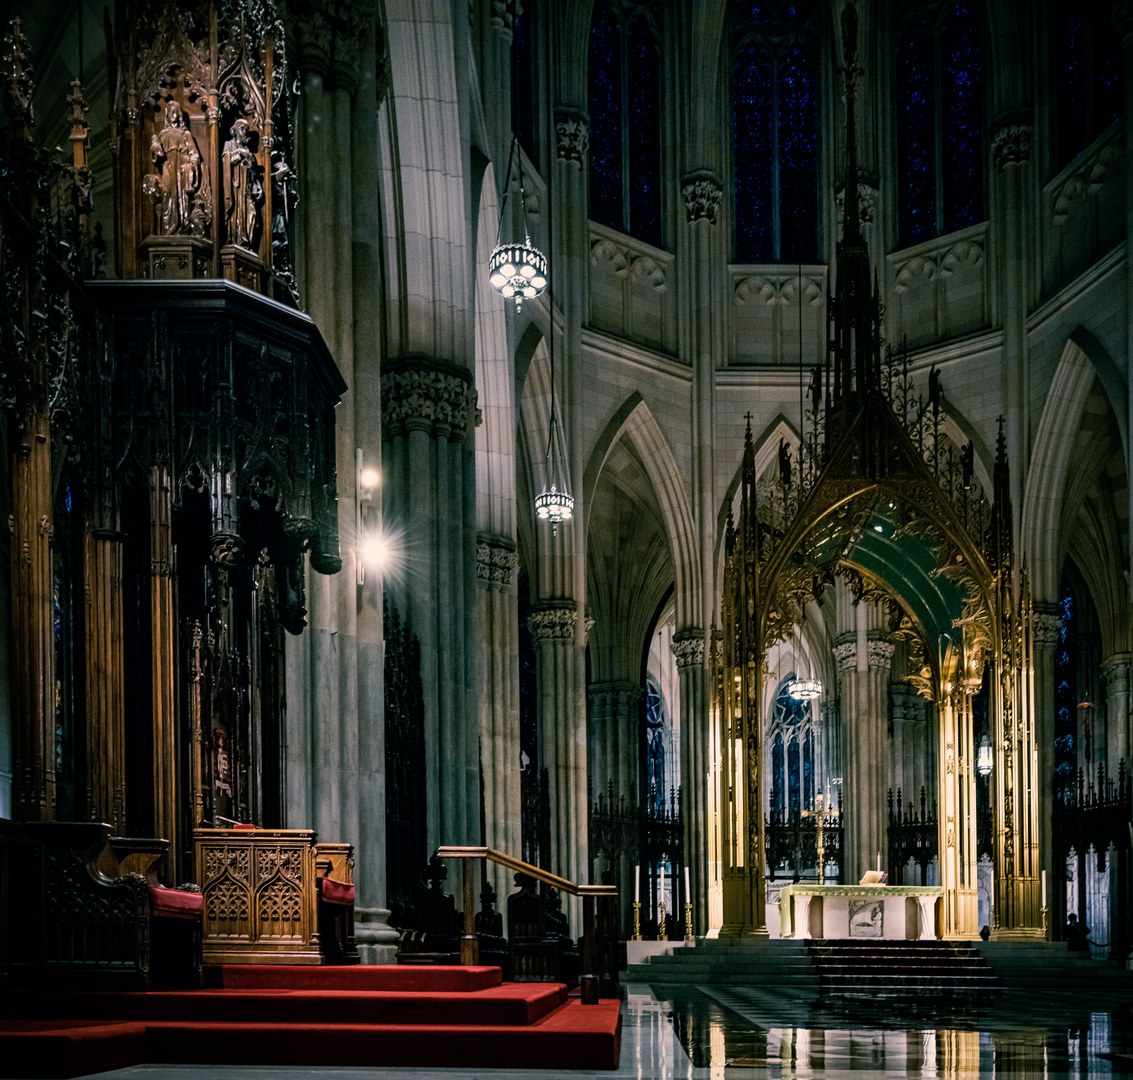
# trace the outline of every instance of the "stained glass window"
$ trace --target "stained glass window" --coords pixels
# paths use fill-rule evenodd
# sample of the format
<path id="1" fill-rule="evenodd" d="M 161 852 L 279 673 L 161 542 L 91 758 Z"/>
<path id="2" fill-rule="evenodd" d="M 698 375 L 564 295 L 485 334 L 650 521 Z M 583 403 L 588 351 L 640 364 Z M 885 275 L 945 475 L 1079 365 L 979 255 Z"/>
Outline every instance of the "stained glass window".
<path id="1" fill-rule="evenodd" d="M 812 730 L 808 729 L 805 734 L 803 746 L 802 770 L 803 774 L 802 787 L 803 808 L 810 809 L 814 808 L 815 785 L 814 772 L 814 734 Z"/>
<path id="2" fill-rule="evenodd" d="M 800 761 L 799 744 L 797 736 L 792 736 L 788 744 L 787 765 L 788 799 L 788 808 L 791 821 L 798 819 L 800 812 Z"/>
<path id="3" fill-rule="evenodd" d="M 1056 168 L 1063 168 L 1123 113 L 1123 61 L 1121 41 L 1112 24 L 1110 0 L 1059 0 L 1052 35 L 1057 102 L 1055 139 L 1057 150 Z"/>
<path id="4" fill-rule="evenodd" d="M 777 821 L 784 821 L 784 750 L 782 734 L 776 734 L 773 742 L 772 759 L 772 794 L 771 798 L 772 820 Z"/>
<path id="5" fill-rule="evenodd" d="M 818 152 L 816 34 L 813 2 L 780 3 L 731 0 L 733 46 L 731 69 L 733 125 L 733 189 L 735 193 L 735 255 L 737 262 L 812 261 L 818 257 Z"/>
<path id="6" fill-rule="evenodd" d="M 535 0 L 523 0 L 516 5 L 512 43 L 512 121 L 514 133 L 530 159 L 534 160 L 534 115 L 535 93 L 534 70 L 534 12 Z"/>
<path id="7" fill-rule="evenodd" d="M 588 56 L 590 129 L 589 134 L 590 219 L 658 246 L 662 243 L 661 211 L 660 60 L 657 25 L 651 5 L 624 0 L 597 0 L 593 6 Z"/>
<path id="8" fill-rule="evenodd" d="M 815 743 L 811 702 L 793 699 L 786 688 L 796 675 L 792 672 L 782 679 L 778 688 L 767 735 L 770 745 L 770 812 L 772 821 L 785 822 L 797 819 L 803 809 L 813 809 L 815 785 L 814 767 Z"/>
<path id="9" fill-rule="evenodd" d="M 913 11 L 899 25 L 896 32 L 895 83 L 898 189 L 898 232 L 901 245 L 908 246 L 980 221 L 984 214 L 984 150 L 983 28 L 977 0 L 954 0 L 940 8 Z"/>

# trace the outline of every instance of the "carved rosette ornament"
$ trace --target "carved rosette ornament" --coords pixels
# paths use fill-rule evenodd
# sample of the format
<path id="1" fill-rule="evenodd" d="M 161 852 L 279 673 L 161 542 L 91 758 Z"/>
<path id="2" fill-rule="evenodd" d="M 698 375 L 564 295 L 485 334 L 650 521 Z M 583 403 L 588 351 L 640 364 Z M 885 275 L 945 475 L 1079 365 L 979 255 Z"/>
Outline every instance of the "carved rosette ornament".
<path id="1" fill-rule="evenodd" d="M 880 640 L 870 640 L 867 644 L 869 670 L 886 670 L 890 668 L 895 650 L 895 645 L 892 641 Z"/>
<path id="2" fill-rule="evenodd" d="M 488 537 L 481 535 L 477 545 L 477 576 L 479 580 L 503 586 L 510 586 L 514 579 L 515 572 L 518 566 L 518 556 L 513 543 L 496 537 Z"/>
<path id="3" fill-rule="evenodd" d="M 1008 124 L 999 128 L 992 141 L 992 154 L 997 172 L 1002 173 L 1008 164 L 1018 164 L 1028 161 L 1030 157 L 1030 148 L 1033 131 L 1032 126 L 1021 124 Z"/>
<path id="4" fill-rule="evenodd" d="M 478 422 L 477 395 L 466 372 L 455 369 L 448 370 L 420 367 L 407 367 L 384 372 L 381 378 L 383 437 L 388 439 L 412 430 L 424 430 L 436 437 L 442 437 L 457 442 L 464 440 Z"/>
<path id="5" fill-rule="evenodd" d="M 703 666 L 705 653 L 705 644 L 703 631 L 696 629 L 683 630 L 675 636 L 671 644 L 671 650 L 679 670 Z"/>
<path id="6" fill-rule="evenodd" d="M 702 175 L 686 177 L 681 189 L 686 208 L 686 218 L 689 223 L 700 220 L 706 220 L 712 225 L 716 225 L 718 212 L 723 196 L 722 186 L 716 178 L 711 176 Z"/>
<path id="7" fill-rule="evenodd" d="M 836 661 L 839 675 L 853 670 L 856 666 L 857 658 L 857 646 L 855 642 L 844 642 L 834 646 L 833 653 Z"/>
<path id="8" fill-rule="evenodd" d="M 552 603 L 540 606 L 531 610 L 528 617 L 528 627 L 536 643 L 547 641 L 563 641 L 574 640 L 578 618 L 578 612 L 574 604 L 556 604 Z"/>
<path id="9" fill-rule="evenodd" d="M 559 159 L 581 165 L 585 162 L 588 151 L 588 125 L 586 120 L 581 114 L 564 112 L 556 114 L 557 155 Z"/>
<path id="10" fill-rule="evenodd" d="M 1048 644 L 1058 643 L 1062 630 L 1063 624 L 1062 616 L 1054 612 L 1047 612 L 1035 611 L 1032 616 L 1032 631 L 1034 639 L 1037 643 Z"/>

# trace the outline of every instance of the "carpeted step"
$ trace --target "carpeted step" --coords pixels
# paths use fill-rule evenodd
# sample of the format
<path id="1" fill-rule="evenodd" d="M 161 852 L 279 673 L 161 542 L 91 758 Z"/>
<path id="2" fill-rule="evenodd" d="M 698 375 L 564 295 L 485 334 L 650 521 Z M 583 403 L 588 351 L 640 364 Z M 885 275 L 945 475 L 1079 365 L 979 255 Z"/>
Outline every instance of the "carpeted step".
<path id="1" fill-rule="evenodd" d="M 613 1000 L 591 1005 L 570 1001 L 529 1027 L 429 1025 L 339 1025 L 152 1022 L 145 1025 L 145 1056 L 147 1061 L 198 1064 L 333 1066 L 390 1066 L 498 1068 L 525 1069 L 532 1073 L 547 1069 L 615 1069 L 619 1063 L 621 1027 L 620 1001 Z"/>
<path id="2" fill-rule="evenodd" d="M 263 964 L 259 965 L 219 965 L 205 967 L 206 985 L 212 988 L 229 990 L 252 989 L 341 990 L 416 992 L 469 992 L 499 986 L 502 980 L 501 968 L 492 966 L 398 965 L 316 966 Z"/>
<path id="3" fill-rule="evenodd" d="M 14 1018 L 161 1021 L 165 1020 L 302 1023 L 419 1025 L 423 1024 L 515 1026 L 533 1024 L 566 1001 L 566 986 L 559 984 L 510 984 L 467 993 L 367 991 L 251 990 L 201 990 L 140 993 L 118 992 L 0 992 L 0 1015 Z"/>
<path id="4" fill-rule="evenodd" d="M 145 1026 L 137 1023 L 46 1020 L 37 1021 L 1 1019 L 0 1024 L 0 1076 L 28 1078 L 48 1077 L 63 1078 L 132 1067 L 145 1061 Z"/>

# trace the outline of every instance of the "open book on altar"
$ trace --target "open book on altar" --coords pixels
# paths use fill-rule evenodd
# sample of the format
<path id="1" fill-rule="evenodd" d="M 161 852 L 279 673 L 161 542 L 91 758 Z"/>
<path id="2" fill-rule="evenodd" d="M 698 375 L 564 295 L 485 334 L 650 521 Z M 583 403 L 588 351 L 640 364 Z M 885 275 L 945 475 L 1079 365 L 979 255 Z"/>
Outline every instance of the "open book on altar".
<path id="1" fill-rule="evenodd" d="M 887 872 L 879 870 L 868 870 L 863 875 L 859 883 L 861 885 L 869 885 L 884 884 L 887 880 Z"/>

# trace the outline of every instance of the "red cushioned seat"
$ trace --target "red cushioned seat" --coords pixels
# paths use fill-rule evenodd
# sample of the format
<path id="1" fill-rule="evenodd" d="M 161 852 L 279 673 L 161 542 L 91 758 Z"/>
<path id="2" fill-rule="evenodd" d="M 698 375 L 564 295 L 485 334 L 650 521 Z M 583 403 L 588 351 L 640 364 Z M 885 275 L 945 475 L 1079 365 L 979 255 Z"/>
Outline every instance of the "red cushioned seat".
<path id="1" fill-rule="evenodd" d="M 339 881 L 328 877 L 320 878 L 320 889 L 323 900 L 331 903 L 352 905 L 355 900 L 355 885 Z"/>
<path id="2" fill-rule="evenodd" d="M 153 914 L 165 917 L 194 918 L 202 916 L 204 907 L 202 893 L 155 886 L 149 888 L 151 908 Z"/>

